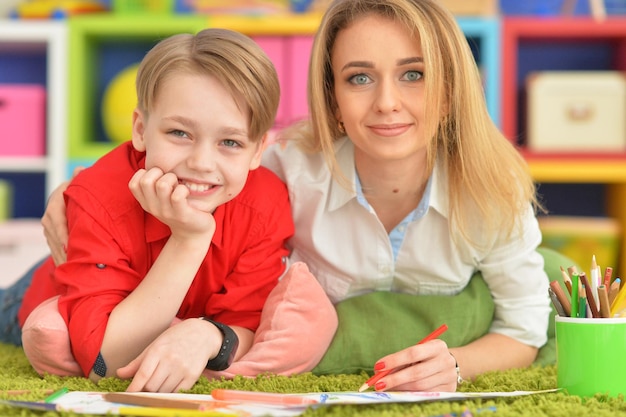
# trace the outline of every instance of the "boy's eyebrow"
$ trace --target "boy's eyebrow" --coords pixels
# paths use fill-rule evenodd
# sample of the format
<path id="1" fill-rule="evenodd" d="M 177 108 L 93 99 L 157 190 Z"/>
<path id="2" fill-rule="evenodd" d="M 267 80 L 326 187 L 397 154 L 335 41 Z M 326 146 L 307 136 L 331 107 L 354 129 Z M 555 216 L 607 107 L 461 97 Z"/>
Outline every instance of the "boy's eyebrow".
<path id="1" fill-rule="evenodd" d="M 220 129 L 220 132 L 224 135 L 236 135 L 248 137 L 248 133 L 246 129 L 243 129 L 232 126 L 225 126 Z M 196 122 L 183 116 L 174 115 L 176 116 L 166 116 L 162 118 L 165 120 L 171 120 L 177 122 L 186 126 L 192 129 L 196 127 Z"/>
<path id="2" fill-rule="evenodd" d="M 249 135 L 248 134 L 247 130 L 234 127 L 228 127 L 228 126 L 221 129 L 220 130 L 223 134 L 228 135 L 238 135 L 247 137 Z"/>
<path id="3" fill-rule="evenodd" d="M 349 68 L 373 68 L 376 66 L 372 62 L 368 61 L 353 61 L 349 62 L 342 67 L 341 72 Z M 397 65 L 401 66 L 404 65 L 416 63 L 423 63 L 424 61 L 422 57 L 410 57 L 408 58 L 404 58 L 397 61 Z"/>

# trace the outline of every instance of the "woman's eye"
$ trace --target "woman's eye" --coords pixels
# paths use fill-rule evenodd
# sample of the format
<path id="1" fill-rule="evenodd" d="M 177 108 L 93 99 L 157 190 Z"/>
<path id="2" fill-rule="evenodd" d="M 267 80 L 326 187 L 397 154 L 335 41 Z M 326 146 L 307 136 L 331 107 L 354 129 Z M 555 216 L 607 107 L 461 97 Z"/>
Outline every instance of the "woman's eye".
<path id="1" fill-rule="evenodd" d="M 370 77 L 364 74 L 357 74 L 349 78 L 349 82 L 353 84 L 361 85 L 366 84 L 370 82 Z"/>
<path id="2" fill-rule="evenodd" d="M 417 81 L 423 78 L 423 74 L 421 71 L 411 70 L 412 71 L 408 71 L 403 75 L 403 79 L 407 80 L 408 81 Z"/>

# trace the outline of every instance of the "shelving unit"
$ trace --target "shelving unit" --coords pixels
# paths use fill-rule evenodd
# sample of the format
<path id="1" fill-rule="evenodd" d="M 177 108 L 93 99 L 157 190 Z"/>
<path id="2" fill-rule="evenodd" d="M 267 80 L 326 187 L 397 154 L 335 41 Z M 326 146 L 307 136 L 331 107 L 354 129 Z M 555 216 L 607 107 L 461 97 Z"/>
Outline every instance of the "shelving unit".
<path id="1" fill-rule="evenodd" d="M 321 16 L 316 14 L 302 14 L 298 15 L 265 17 L 229 15 L 197 16 L 160 16 L 138 21 L 128 16 L 79 16 L 69 19 L 70 63 L 69 142 L 70 171 L 77 165 L 89 165 L 97 158 L 115 146 L 98 127 L 99 115 L 98 101 L 107 77 L 131 63 L 139 61 L 148 48 L 163 36 L 183 31 L 196 32 L 205 27 L 219 27 L 239 31 L 255 39 L 272 59 L 277 69 L 282 91 L 276 126 L 283 127 L 307 115 L 306 81 L 308 76 L 309 53 Z M 499 124 L 500 98 L 499 90 L 500 80 L 500 24 L 497 18 L 474 18 L 465 17 L 457 19 L 472 46 L 485 80 L 485 92 L 491 117 Z M 113 60 L 105 54 L 116 49 L 114 45 L 123 45 L 122 51 L 118 51 L 120 58 Z M 107 70 L 106 65 L 116 67 Z"/>
<path id="2" fill-rule="evenodd" d="M 0 175 L 13 173 L 32 174 L 42 174 L 44 178 L 46 196 L 61 182 L 66 178 L 67 154 L 66 140 L 67 134 L 66 122 L 67 108 L 67 26 L 60 22 L 49 21 L 41 22 L 28 22 L 4 20 L 0 20 L 0 68 L 3 61 L 16 54 L 25 55 L 42 59 L 46 66 L 41 77 L 46 87 L 46 152 L 43 156 L 26 157 L 0 156 Z M 13 79 L 7 81 L 16 83 L 27 82 L 19 79 Z M 25 193 L 29 190 L 14 190 L 15 193 Z M 7 82 L 1 77 L 0 82 Z"/>
<path id="3" fill-rule="evenodd" d="M 583 184 L 603 184 L 606 188 L 606 214 L 618 220 L 622 226 L 626 227 L 626 151 L 622 153 L 534 153 L 525 148 L 525 131 L 524 85 L 526 77 L 533 71 L 558 70 L 617 70 L 626 71 L 626 17 L 609 16 L 605 21 L 599 22 L 587 17 L 551 18 L 503 18 L 502 26 L 502 130 L 509 139 L 519 144 L 536 181 L 540 183 Z M 626 259 L 626 246 L 622 243 L 620 253 L 620 260 Z"/>

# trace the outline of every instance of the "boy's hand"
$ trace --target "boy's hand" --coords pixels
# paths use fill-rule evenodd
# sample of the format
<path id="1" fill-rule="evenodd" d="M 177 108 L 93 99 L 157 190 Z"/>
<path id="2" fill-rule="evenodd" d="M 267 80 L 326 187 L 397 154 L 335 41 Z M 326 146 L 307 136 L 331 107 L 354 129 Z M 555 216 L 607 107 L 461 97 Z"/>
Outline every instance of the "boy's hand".
<path id="1" fill-rule="evenodd" d="M 174 392 L 189 389 L 195 384 L 205 368 L 207 362 L 210 357 L 220 350 L 223 336 L 219 330 L 212 324 L 199 319 L 187 319 L 167 329 L 135 359 L 126 366 L 117 370 L 118 377 L 125 379 L 134 378 L 126 390 L 130 392 L 146 391 L 153 392 Z"/>
<path id="2" fill-rule="evenodd" d="M 148 170 L 140 169 L 134 174 L 129 183 L 129 188 L 144 210 L 154 216 L 162 222 L 170 227 L 173 236 L 178 236 L 183 238 L 194 237 L 201 235 L 206 237 L 207 233 L 212 237 L 215 227 L 215 221 L 212 214 L 197 209 L 190 205 L 187 199 L 189 192 L 188 188 L 178 183 L 178 178 L 172 173 L 165 173 L 160 169 L 155 167 Z"/>

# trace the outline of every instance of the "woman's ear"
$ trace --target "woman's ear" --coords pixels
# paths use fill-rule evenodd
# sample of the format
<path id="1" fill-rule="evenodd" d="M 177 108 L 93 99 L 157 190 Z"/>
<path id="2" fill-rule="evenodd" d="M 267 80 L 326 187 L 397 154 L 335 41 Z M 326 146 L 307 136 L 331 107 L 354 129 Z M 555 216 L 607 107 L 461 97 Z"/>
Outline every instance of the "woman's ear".
<path id="1" fill-rule="evenodd" d="M 140 152 L 144 152 L 146 148 L 144 140 L 144 133 L 145 125 L 144 116 L 143 112 L 136 108 L 133 112 L 132 119 L 132 142 L 133 146 L 136 150 Z"/>

